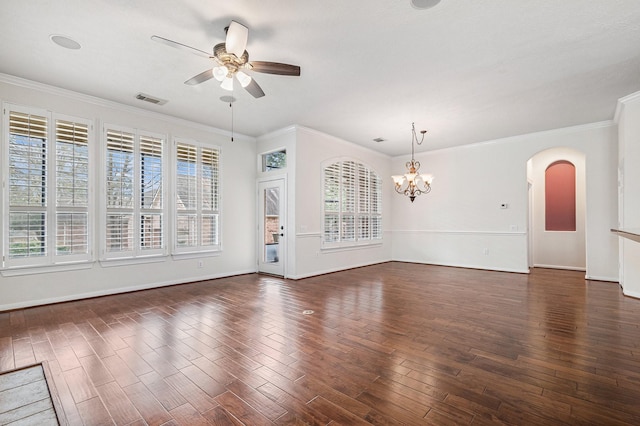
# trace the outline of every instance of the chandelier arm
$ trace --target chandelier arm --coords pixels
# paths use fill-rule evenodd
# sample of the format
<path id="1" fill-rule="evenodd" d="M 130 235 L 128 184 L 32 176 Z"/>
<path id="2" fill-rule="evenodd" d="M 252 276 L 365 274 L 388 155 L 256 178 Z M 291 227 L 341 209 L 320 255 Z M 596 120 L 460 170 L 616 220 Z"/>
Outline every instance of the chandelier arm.
<path id="1" fill-rule="evenodd" d="M 396 192 L 400 194 L 404 194 L 405 191 L 404 191 L 400 185 L 396 185 L 395 188 Z"/>

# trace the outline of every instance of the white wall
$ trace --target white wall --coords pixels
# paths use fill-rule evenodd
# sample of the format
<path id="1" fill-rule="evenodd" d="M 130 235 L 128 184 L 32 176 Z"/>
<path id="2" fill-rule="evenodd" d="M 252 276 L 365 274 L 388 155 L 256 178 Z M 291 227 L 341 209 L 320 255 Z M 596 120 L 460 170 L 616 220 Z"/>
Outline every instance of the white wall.
<path id="1" fill-rule="evenodd" d="M 562 148 L 554 148 L 536 154 L 531 160 L 532 169 L 528 177 L 533 183 L 534 197 L 532 209 L 533 217 L 533 227 L 529 235 L 533 242 L 533 262 L 535 267 L 547 267 L 565 269 L 586 270 L 585 241 L 585 193 L 586 189 L 585 168 L 585 155 L 572 149 Z M 548 166 L 559 160 L 568 160 L 575 166 L 576 178 L 576 231 L 545 231 L 545 172 Z"/>
<path id="2" fill-rule="evenodd" d="M 640 233 L 640 102 L 640 91 L 620 100 L 617 113 L 619 136 L 619 155 L 621 208 L 619 215 L 619 227 L 628 230 Z M 625 294 L 636 297 L 640 297 L 640 243 L 624 238 L 620 238 L 620 266 L 621 284 Z"/>
<path id="3" fill-rule="evenodd" d="M 518 272 L 528 272 L 527 221 L 527 160 L 540 151 L 556 147 L 569 147 L 585 155 L 587 212 L 586 223 L 587 277 L 595 279 L 617 280 L 617 240 L 608 230 L 616 223 L 617 213 L 615 187 L 616 183 L 616 127 L 610 122 L 599 123 L 525 135 L 466 146 L 417 154 L 416 158 L 421 162 L 423 172 L 433 173 L 435 177 L 431 193 L 419 196 L 412 205 L 405 196 L 395 195 L 392 201 L 392 217 L 393 259 L 398 260 Z M 402 173 L 407 156 L 394 158 L 392 162 L 393 174 Z M 500 209 L 500 203 L 508 203 L 508 209 Z"/>
<path id="4" fill-rule="evenodd" d="M 291 278 L 298 278 L 391 260 L 391 239 L 389 233 L 385 232 L 381 244 L 353 249 L 321 249 L 322 233 L 322 165 L 326 160 L 349 158 L 356 160 L 372 168 L 382 178 L 383 192 L 382 196 L 383 214 L 383 230 L 389 230 L 391 225 L 390 210 L 392 190 L 389 165 L 390 157 L 311 129 L 296 126 L 296 178 L 295 201 L 296 235 L 295 272 Z"/>
<path id="5" fill-rule="evenodd" d="M 256 271 L 254 250 L 247 250 L 247 246 L 255 247 L 255 233 L 252 226 L 246 225 L 255 222 L 255 181 L 256 171 L 254 163 L 246 160 L 256 156 L 254 139 L 240 135 L 235 135 L 235 142 L 231 142 L 228 133 L 210 127 L 62 90 L 2 75 L 0 79 L 0 101 L 44 109 L 93 120 L 96 129 L 100 129 L 103 122 L 166 134 L 169 142 L 174 137 L 189 138 L 221 147 L 222 229 L 221 233 L 223 250 L 219 255 L 197 259 L 164 257 L 153 263 L 109 267 L 96 261 L 89 265 L 88 269 L 12 276 L 7 270 L 0 273 L 0 310 L 125 291 Z M 101 132 L 97 130 L 95 141 L 101 144 Z M 95 246 L 93 252 L 98 253 L 99 247 Z M 198 261 L 202 261 L 202 268 L 198 267 Z"/>

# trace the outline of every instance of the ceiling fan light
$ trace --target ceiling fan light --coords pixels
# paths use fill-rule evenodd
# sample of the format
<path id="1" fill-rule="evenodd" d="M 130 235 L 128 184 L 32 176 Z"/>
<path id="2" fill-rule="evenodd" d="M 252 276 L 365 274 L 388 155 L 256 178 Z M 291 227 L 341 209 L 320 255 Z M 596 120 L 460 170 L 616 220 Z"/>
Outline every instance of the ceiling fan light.
<path id="1" fill-rule="evenodd" d="M 238 80 L 243 88 L 247 87 L 251 82 L 251 77 L 245 73 L 241 71 L 236 72 L 236 76 Z"/>
<path id="2" fill-rule="evenodd" d="M 213 68 L 213 75 L 215 79 L 221 82 L 224 80 L 228 73 L 228 69 L 224 66 L 218 66 Z"/>
<path id="3" fill-rule="evenodd" d="M 222 81 L 221 85 L 221 89 L 222 88 L 225 90 L 232 91 L 233 89 L 233 79 L 231 78 L 227 77 Z"/>

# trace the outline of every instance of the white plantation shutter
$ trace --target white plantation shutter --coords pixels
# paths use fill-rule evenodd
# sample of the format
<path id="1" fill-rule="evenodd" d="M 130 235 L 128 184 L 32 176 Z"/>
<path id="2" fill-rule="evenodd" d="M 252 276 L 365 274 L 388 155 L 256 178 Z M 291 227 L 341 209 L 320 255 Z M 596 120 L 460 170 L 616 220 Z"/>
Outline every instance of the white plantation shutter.
<path id="1" fill-rule="evenodd" d="M 123 253 L 127 256 L 133 256 L 134 248 L 134 161 L 134 132 L 106 129 L 106 204 L 107 208 L 106 223 L 106 253 Z"/>
<path id="2" fill-rule="evenodd" d="M 323 213 L 324 217 L 323 226 L 323 243 L 330 245 L 346 245 L 362 243 L 369 240 L 382 238 L 381 222 L 381 185 L 377 174 L 362 164 L 351 160 L 345 160 L 328 165 L 324 169 L 323 182 L 324 186 Z"/>
<path id="3" fill-rule="evenodd" d="M 89 254 L 89 128 L 87 124 L 64 120 L 55 120 L 56 157 L 56 203 L 57 207 L 56 216 L 56 256 L 66 256 Z"/>
<path id="4" fill-rule="evenodd" d="M 86 120 L 57 116 L 47 112 L 7 104 L 4 113 L 8 156 L 2 160 L 8 184 L 4 192 L 5 202 L 8 207 L 8 220 L 5 224 L 5 248 L 4 267 L 40 266 L 90 260 L 89 239 L 89 176 L 90 122 Z"/>
<path id="5" fill-rule="evenodd" d="M 219 198 L 218 194 L 219 174 L 219 153 L 216 149 L 202 148 L 201 174 L 202 194 L 202 200 L 201 235 L 201 246 L 214 246 L 218 245 L 218 202 Z"/>
<path id="6" fill-rule="evenodd" d="M 342 215 L 341 222 L 341 241 L 355 241 L 355 224 L 356 202 L 356 173 L 357 167 L 355 162 L 349 161 L 344 161 L 342 165 L 341 175 L 342 179 L 341 186 L 342 190 L 341 211 Z"/>
<path id="7" fill-rule="evenodd" d="M 106 186 L 107 208 L 122 208 L 133 209 L 134 173 L 134 134 L 127 132 L 111 130 L 106 130 L 107 163 Z"/>
<path id="8" fill-rule="evenodd" d="M 176 236 L 175 249 L 176 253 L 219 250 L 220 246 L 219 224 L 220 212 L 220 153 L 219 149 L 206 146 L 194 142 L 176 141 Z"/>
<path id="9" fill-rule="evenodd" d="M 336 242 L 340 240 L 340 175 L 341 167 L 340 163 L 334 163 L 324 169 L 324 227 L 323 240 L 326 242 Z"/>
<path id="10" fill-rule="evenodd" d="M 371 236 L 372 239 L 377 240 L 382 239 L 382 184 L 380 179 L 375 172 L 371 171 L 369 172 L 370 184 L 370 190 Z"/>
<path id="11" fill-rule="evenodd" d="M 140 135 L 140 185 L 141 189 L 140 224 L 140 246 L 143 251 L 162 249 L 164 247 L 163 240 L 163 139 L 144 135 Z"/>
<path id="12" fill-rule="evenodd" d="M 164 150 L 165 140 L 163 136 L 140 131 L 135 129 L 124 129 L 109 125 L 104 130 L 106 150 L 105 162 L 106 172 L 105 179 L 106 199 L 105 258 L 133 258 L 141 256 L 160 255 L 164 254 L 164 236 L 165 232 L 164 217 L 165 205 L 164 200 L 165 160 Z"/>
<path id="13" fill-rule="evenodd" d="M 8 255 L 9 259 L 45 257 L 48 251 L 47 236 L 48 228 L 47 224 L 48 214 L 47 208 L 48 170 L 48 121 L 46 117 L 12 110 L 9 114 L 9 224 L 8 234 L 9 240 Z"/>

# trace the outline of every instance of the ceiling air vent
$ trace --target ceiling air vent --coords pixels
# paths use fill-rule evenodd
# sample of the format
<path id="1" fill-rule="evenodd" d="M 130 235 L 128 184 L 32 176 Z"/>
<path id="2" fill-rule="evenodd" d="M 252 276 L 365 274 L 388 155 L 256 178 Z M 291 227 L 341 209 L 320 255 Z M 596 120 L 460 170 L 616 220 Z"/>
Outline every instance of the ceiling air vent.
<path id="1" fill-rule="evenodd" d="M 167 103 L 167 100 L 152 97 L 152 96 L 143 93 L 139 93 L 136 95 L 136 99 L 152 103 L 158 105 L 163 105 Z"/>

